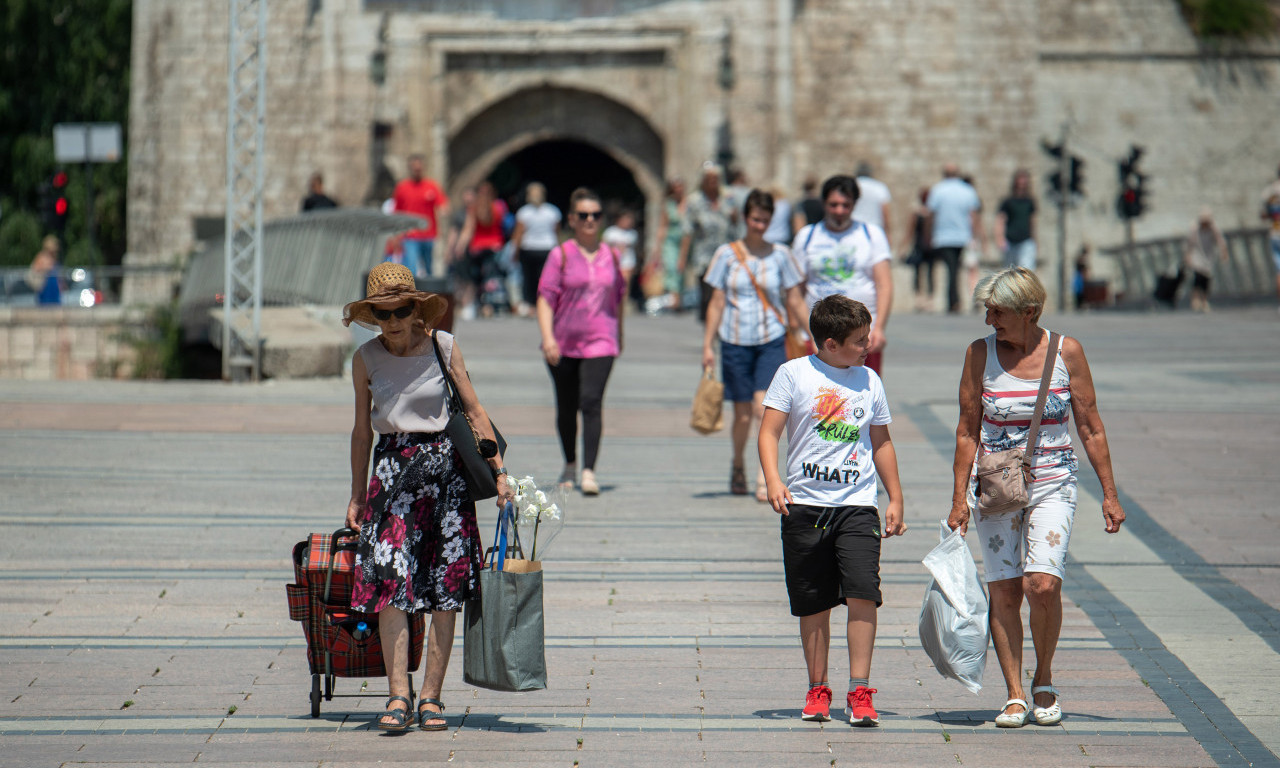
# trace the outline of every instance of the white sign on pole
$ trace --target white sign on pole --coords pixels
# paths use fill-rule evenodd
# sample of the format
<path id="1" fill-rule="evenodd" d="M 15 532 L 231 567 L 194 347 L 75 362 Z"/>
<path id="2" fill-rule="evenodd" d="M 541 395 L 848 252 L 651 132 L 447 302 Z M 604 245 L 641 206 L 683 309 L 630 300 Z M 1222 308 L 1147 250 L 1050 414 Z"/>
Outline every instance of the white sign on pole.
<path id="1" fill-rule="evenodd" d="M 120 160 L 122 143 L 121 128 L 120 123 L 60 123 L 54 125 L 54 139 L 55 161 L 61 163 L 112 163 Z"/>

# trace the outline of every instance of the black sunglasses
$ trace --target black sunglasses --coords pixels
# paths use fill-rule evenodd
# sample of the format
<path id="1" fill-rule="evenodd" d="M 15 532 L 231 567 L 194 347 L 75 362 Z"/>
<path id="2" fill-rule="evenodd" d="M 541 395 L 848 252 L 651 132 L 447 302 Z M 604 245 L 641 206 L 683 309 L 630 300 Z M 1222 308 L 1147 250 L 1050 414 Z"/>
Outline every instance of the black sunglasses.
<path id="1" fill-rule="evenodd" d="M 375 318 L 380 321 L 388 321 L 393 315 L 397 318 L 404 319 L 410 316 L 415 311 L 415 304 L 409 304 L 393 309 L 386 309 L 372 308 L 372 313 Z"/>
<path id="2" fill-rule="evenodd" d="M 584 212 L 579 211 L 574 213 L 579 221 L 596 220 L 601 219 L 603 215 L 602 211 Z"/>

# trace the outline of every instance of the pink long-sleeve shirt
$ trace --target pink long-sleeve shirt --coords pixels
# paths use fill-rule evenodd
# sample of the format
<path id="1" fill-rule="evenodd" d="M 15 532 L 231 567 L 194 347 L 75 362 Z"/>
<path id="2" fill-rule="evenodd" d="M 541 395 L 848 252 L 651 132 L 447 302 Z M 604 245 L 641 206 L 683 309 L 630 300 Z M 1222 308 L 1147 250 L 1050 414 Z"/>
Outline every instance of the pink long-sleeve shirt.
<path id="1" fill-rule="evenodd" d="M 619 269 L 616 256 L 606 244 L 601 244 L 594 260 L 588 261 L 574 240 L 570 239 L 550 251 L 539 281 L 538 292 L 553 309 L 553 334 L 562 356 L 577 358 L 615 357 L 619 354 L 618 319 L 626 288 L 625 281 Z"/>

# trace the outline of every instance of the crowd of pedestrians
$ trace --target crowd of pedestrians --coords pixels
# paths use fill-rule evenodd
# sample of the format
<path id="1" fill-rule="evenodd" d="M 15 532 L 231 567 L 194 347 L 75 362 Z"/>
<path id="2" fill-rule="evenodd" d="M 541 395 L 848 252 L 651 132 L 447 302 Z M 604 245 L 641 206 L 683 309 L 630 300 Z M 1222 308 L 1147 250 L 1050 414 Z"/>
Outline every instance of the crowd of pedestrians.
<path id="1" fill-rule="evenodd" d="M 451 274 L 464 319 L 507 312 L 534 316 L 552 389 L 563 463 L 559 486 L 591 497 L 611 489 L 598 475 L 606 387 L 625 340 L 629 296 L 652 313 L 685 312 L 705 322 L 699 365 L 719 373 L 733 412 L 728 493 L 754 496 L 778 513 L 786 588 L 809 676 L 800 718 L 829 721 L 833 697 L 828 664 L 832 608 L 847 607 L 848 686 L 844 713 L 854 726 L 877 726 L 871 666 L 881 594 L 879 572 L 882 541 L 906 532 L 888 392 L 881 378 L 894 297 L 891 192 L 869 165 L 806 183 L 792 203 L 776 189 L 750 186 L 744 174 L 705 164 L 692 191 L 678 178 L 669 179 L 647 253 L 638 215 L 584 187 L 574 190 L 563 213 L 535 180 L 509 205 L 488 180 L 462 193 L 456 210 L 415 156 L 389 207 L 427 223 L 389 241 L 389 260 L 369 275 L 368 296 L 346 307 L 346 319 L 382 332 L 360 348 L 352 365 L 358 410 L 352 437 L 352 491 L 345 523 L 360 530 L 359 573 L 352 608 L 381 616 L 391 693 L 377 726 L 388 730 L 445 728 L 440 692 L 458 607 L 475 596 L 479 551 L 474 507 L 446 454 L 447 384 L 452 378 L 471 424 L 488 425 L 453 336 L 431 330 L 444 308 L 440 297 L 416 290 L 415 279 Z M 1114 534 L 1124 521 L 1087 359 L 1080 342 L 1040 326 L 1047 295 L 1037 274 L 1036 203 L 1028 170 L 1015 170 L 992 218 L 991 239 L 1004 265 L 979 281 L 976 270 L 987 243 L 981 198 L 958 166 L 946 164 L 938 182 L 918 189 L 901 232 L 899 257 L 914 269 L 915 310 L 932 311 L 937 266 L 945 268 L 945 312 L 979 306 L 992 333 L 969 344 L 961 373 L 950 527 L 979 541 L 990 600 L 990 635 L 1007 689 L 1007 703 L 991 717 L 998 727 L 1057 724 L 1064 716 L 1052 664 L 1062 624 L 1061 590 L 1076 507 L 1078 467 L 1070 420 L 1101 487 L 1104 530 Z M 1224 238 L 1206 209 L 1185 239 L 1183 268 L 1193 274 L 1193 305 L 1206 310 L 1213 263 L 1227 255 Z M 432 613 L 426 683 L 412 704 L 403 650 L 407 613 Z M 1012 507 L 988 508 L 983 465 L 1011 451 L 1026 483 Z M 382 492 L 391 483 L 413 485 L 432 505 L 399 507 Z M 1035 657 L 1029 676 L 1022 658 L 1024 602 L 1028 604 Z M 1264 193 L 1263 218 L 1280 228 L 1279 181 Z M 511 498 L 501 454 L 490 458 L 503 502 Z M 321 177 L 312 178 L 308 209 L 328 207 Z M 437 250 L 442 220 L 451 230 Z"/>

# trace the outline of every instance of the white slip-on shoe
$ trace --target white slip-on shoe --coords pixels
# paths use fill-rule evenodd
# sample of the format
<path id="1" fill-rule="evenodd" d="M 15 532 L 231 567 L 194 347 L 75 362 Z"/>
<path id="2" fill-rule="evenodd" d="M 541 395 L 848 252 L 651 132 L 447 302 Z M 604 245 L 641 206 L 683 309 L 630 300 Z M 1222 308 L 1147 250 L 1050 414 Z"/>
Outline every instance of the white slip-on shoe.
<path id="1" fill-rule="evenodd" d="M 580 486 L 583 494 L 589 496 L 594 496 L 599 494 L 600 488 L 593 471 L 589 469 L 582 470 Z"/>
<path id="2" fill-rule="evenodd" d="M 1036 686 L 1032 688 L 1032 697 L 1039 693 L 1048 693 L 1054 695 L 1054 703 L 1048 707 L 1034 707 L 1033 714 L 1035 721 L 1041 725 L 1054 725 L 1062 721 L 1062 711 L 1060 705 L 1058 689 L 1051 685 L 1045 686 Z"/>
<path id="3" fill-rule="evenodd" d="M 995 717 L 995 723 L 997 727 L 1008 728 L 1020 728 L 1026 724 L 1031 715 L 1027 702 L 1019 698 L 1012 698 L 1006 702 L 1000 713 Z M 1011 706 L 1016 704 L 1023 707 L 1023 712 L 1011 713 L 1005 711 Z"/>

